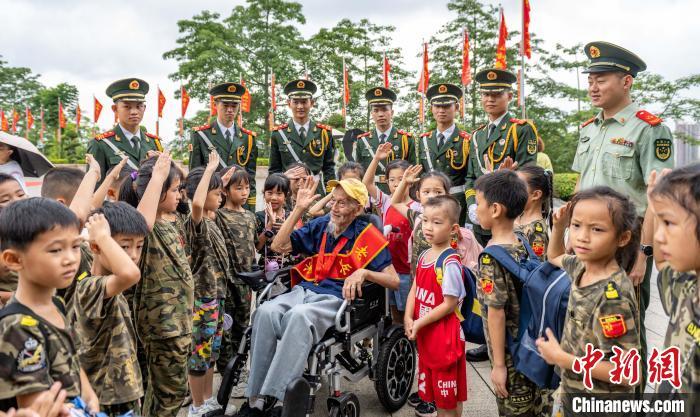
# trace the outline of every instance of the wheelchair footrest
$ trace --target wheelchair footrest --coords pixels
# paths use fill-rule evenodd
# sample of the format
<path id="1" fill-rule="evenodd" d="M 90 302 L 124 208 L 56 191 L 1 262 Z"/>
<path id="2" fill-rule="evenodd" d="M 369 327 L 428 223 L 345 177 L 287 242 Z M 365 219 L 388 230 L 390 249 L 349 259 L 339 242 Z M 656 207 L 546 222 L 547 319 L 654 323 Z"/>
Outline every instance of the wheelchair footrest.
<path id="1" fill-rule="evenodd" d="M 346 368 L 349 372 L 353 374 L 359 371 L 363 368 L 362 364 L 357 362 L 351 355 L 349 351 L 346 350 L 335 356 L 336 358 L 344 368 Z"/>
<path id="2" fill-rule="evenodd" d="M 286 388 L 284 400 L 284 404 L 281 417 L 302 417 L 306 416 L 309 404 L 310 389 L 310 385 L 302 376 L 292 381 Z"/>

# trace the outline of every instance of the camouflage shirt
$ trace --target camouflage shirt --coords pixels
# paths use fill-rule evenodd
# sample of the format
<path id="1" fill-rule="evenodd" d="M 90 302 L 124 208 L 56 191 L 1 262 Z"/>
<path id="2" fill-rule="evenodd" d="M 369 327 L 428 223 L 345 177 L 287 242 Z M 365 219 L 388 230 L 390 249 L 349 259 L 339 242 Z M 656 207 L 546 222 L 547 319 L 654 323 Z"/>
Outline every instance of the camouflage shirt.
<path id="1" fill-rule="evenodd" d="M 144 244 L 140 264 L 142 278 L 135 288 L 133 302 L 135 321 L 138 334 L 142 340 L 160 340 L 190 334 L 192 323 L 192 312 L 194 301 L 194 285 L 185 250 L 185 239 L 174 223 L 162 219 L 156 221 Z"/>
<path id="2" fill-rule="evenodd" d="M 527 224 L 514 227 L 514 232 L 523 234 L 527 239 L 533 250 L 542 261 L 546 260 L 547 249 L 549 242 L 549 229 L 544 219 L 539 219 Z"/>
<path id="3" fill-rule="evenodd" d="M 481 305 L 481 313 L 484 326 L 484 330 L 490 357 L 494 358 L 488 328 L 488 308 L 503 309 L 505 313 L 505 319 L 506 335 L 510 335 L 513 339 L 517 338 L 520 312 L 520 301 L 518 295 L 522 289 L 519 283 L 518 278 L 514 277 L 490 255 L 482 253 L 479 258 L 477 275 L 479 282 L 477 286 L 477 295 Z M 521 244 L 501 245 L 514 259 L 518 260 L 526 256 L 526 250 Z M 506 345 L 505 353 L 507 361 L 510 355 L 510 351 Z"/>
<path id="4" fill-rule="evenodd" d="M 425 238 L 420 224 L 422 216 L 422 213 L 409 208 L 407 212 L 407 218 L 412 231 L 411 240 L 410 257 L 410 269 L 412 278 L 415 278 L 417 267 L 417 262 L 421 254 L 426 250 L 431 248 L 430 243 Z"/>
<path id="5" fill-rule="evenodd" d="M 66 318 L 61 315 L 65 325 L 64 329 L 59 328 L 35 314 L 31 316 L 19 314 L 15 314 L 6 317 L 0 321 L 0 398 L 10 398 L 48 390 L 55 381 L 61 382 L 69 397 L 79 396 L 81 391 L 80 378 L 80 365 L 74 341 L 74 334 Z M 8 304 L 17 302 L 13 297 Z M 43 334 L 47 335 L 47 341 Z"/>
<path id="6" fill-rule="evenodd" d="M 217 209 L 216 222 L 221 230 L 229 252 L 230 266 L 233 271 L 250 272 L 255 261 L 258 238 L 256 231 L 256 217 L 253 212 L 246 210 L 240 212 L 225 208 Z"/>
<path id="7" fill-rule="evenodd" d="M 15 292 L 17 288 L 18 280 L 18 275 L 17 273 L 6 268 L 2 265 L 0 265 L 0 291 L 7 292 Z"/>
<path id="8" fill-rule="evenodd" d="M 660 271 L 657 280 L 661 302 L 665 311 L 670 317 L 670 319 L 665 338 L 664 347 L 674 346 L 680 348 L 681 368 L 682 369 L 680 393 L 700 393 L 700 299 L 697 286 L 698 277 L 692 273 L 679 273 L 667 267 Z M 667 380 L 657 387 L 657 392 L 668 393 L 673 389 Z"/>
<path id="9" fill-rule="evenodd" d="M 109 298 L 105 298 L 107 276 L 88 276 L 78 280 L 73 301 L 76 320 L 76 330 L 82 346 L 79 352 L 80 363 L 99 399 L 100 404 L 106 405 L 119 404 L 136 400 L 143 396 L 142 377 L 136 355 L 136 336 L 129 307 L 125 298 L 121 293 Z"/>
<path id="10" fill-rule="evenodd" d="M 222 232 L 213 220 L 203 217 L 200 223 L 196 225 L 190 216 L 185 223 L 191 251 L 190 264 L 195 285 L 194 299 L 213 298 L 223 299 L 226 295 L 226 285 L 230 271 L 228 250 Z"/>
<path id="11" fill-rule="evenodd" d="M 619 270 L 607 278 L 581 288 L 580 283 L 586 267 L 576 256 L 566 255 L 562 262 L 564 268 L 572 279 L 572 285 L 565 324 L 561 344 L 563 350 L 577 357 L 585 357 L 587 344 L 591 344 L 604 353 L 603 361 L 609 361 L 613 354 L 612 347 L 617 346 L 625 351 L 635 348 L 640 350 L 639 329 L 639 313 L 633 285 L 623 270 Z M 564 370 L 561 375 L 564 393 L 580 393 L 584 392 L 601 393 L 634 393 L 634 387 L 593 379 L 593 390 L 589 391 L 583 385 L 583 374 L 577 374 L 570 370 Z"/>

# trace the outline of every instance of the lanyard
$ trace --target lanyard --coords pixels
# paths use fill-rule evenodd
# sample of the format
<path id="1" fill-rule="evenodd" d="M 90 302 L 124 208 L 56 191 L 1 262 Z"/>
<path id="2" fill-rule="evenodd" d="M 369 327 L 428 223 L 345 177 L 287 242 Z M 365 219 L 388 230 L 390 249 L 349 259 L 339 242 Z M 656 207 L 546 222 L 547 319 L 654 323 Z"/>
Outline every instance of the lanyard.
<path id="1" fill-rule="evenodd" d="M 339 252 L 345 245 L 348 241 L 348 238 L 344 236 L 340 238 L 334 249 L 330 258 L 330 262 L 326 262 L 326 256 L 325 249 L 327 238 L 327 233 L 324 231 L 320 248 L 317 258 L 317 262 L 315 270 L 315 282 L 318 283 L 321 280 L 325 279 Z M 319 281 L 319 277 L 323 277 L 320 279 Z"/>

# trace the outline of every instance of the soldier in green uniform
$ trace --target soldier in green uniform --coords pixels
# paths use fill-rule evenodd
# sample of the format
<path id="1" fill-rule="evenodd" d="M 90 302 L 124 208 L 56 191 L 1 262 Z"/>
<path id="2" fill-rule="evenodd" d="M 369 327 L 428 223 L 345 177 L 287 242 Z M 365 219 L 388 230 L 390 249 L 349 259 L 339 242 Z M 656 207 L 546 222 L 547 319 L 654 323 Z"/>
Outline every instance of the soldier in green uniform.
<path id="1" fill-rule="evenodd" d="M 191 131 L 189 149 L 190 154 L 189 169 L 207 165 L 209 153 L 214 149 L 219 155 L 220 169 L 235 164 L 245 168 L 250 176 L 250 194 L 247 202 L 248 208 L 254 211 L 256 202 L 255 180 L 258 149 L 255 138 L 257 134 L 236 124 L 235 119 L 240 109 L 241 98 L 246 93 L 246 87 L 237 83 L 227 82 L 216 85 L 209 90 L 217 109 L 217 117 L 216 122 L 197 127 Z"/>
<path id="2" fill-rule="evenodd" d="M 313 121 L 310 117 L 310 112 L 315 103 L 312 95 L 317 91 L 317 87 L 312 81 L 299 79 L 291 81 L 285 85 L 284 92 L 288 97 L 287 103 L 292 113 L 292 118 L 286 123 L 275 127 L 271 135 L 271 144 L 269 173 L 283 173 L 294 163 L 302 162 L 311 170 L 314 176 L 321 176 L 319 183 L 319 193 L 324 194 L 331 192 L 327 182 L 335 179 L 335 167 L 334 156 L 335 148 L 331 127 Z M 322 183 L 326 185 L 324 192 Z"/>
<path id="3" fill-rule="evenodd" d="M 370 114 L 375 124 L 376 128 L 369 132 L 364 133 L 357 136 L 354 152 L 354 159 L 363 166 L 366 171 L 371 162 L 378 147 L 385 142 L 391 142 L 392 150 L 387 160 L 379 162 L 375 177 L 375 184 L 384 194 L 389 194 L 389 189 L 386 177 L 386 166 L 395 159 L 404 159 L 412 165 L 416 164 L 416 159 L 414 139 L 411 133 L 395 127 L 392 123 L 394 113 L 393 104 L 396 100 L 396 94 L 392 90 L 381 87 L 376 87 L 368 90 L 365 95 L 370 109 Z"/>
<path id="4" fill-rule="evenodd" d="M 491 169 L 496 169 L 508 158 L 518 163 L 518 166 L 536 162 L 537 148 L 537 131 L 532 121 L 512 118 L 508 110 L 509 104 L 513 98 L 512 85 L 516 80 L 516 76 L 509 71 L 493 68 L 489 68 L 476 73 L 475 79 L 479 84 L 482 105 L 488 117 L 488 123 L 482 125 L 472 133 L 472 151 L 470 155 L 470 167 L 465 196 L 467 201 L 469 222 L 473 227 L 474 234 L 481 245 L 486 246 L 490 237 L 490 233 L 479 226 L 476 220 L 476 201 L 473 187 L 475 180 Z M 488 164 L 484 161 L 488 157 Z"/>
<path id="5" fill-rule="evenodd" d="M 467 176 L 470 147 L 470 135 L 465 131 L 459 129 L 455 123 L 456 115 L 459 108 L 459 101 L 463 93 L 460 87 L 452 84 L 438 84 L 430 87 L 427 91 L 426 95 L 431 105 L 431 111 L 437 123 L 436 131 L 430 131 L 422 134 L 417 145 L 417 157 L 425 172 L 436 170 L 445 174 L 451 181 L 452 187 L 448 192 L 460 201 L 461 209 L 459 224 L 464 224 L 466 219 L 465 190 L 465 180 Z"/>
<path id="6" fill-rule="evenodd" d="M 577 191 L 600 185 L 608 186 L 630 197 L 635 204 L 638 216 L 643 219 L 647 211 L 646 182 L 652 170 L 659 172 L 666 168 L 673 168 L 672 148 L 673 142 L 671 131 L 660 118 L 642 109 L 631 99 L 630 92 L 637 73 L 646 69 L 646 64 L 635 54 L 619 46 L 605 42 L 591 42 L 585 46 L 585 52 L 590 60 L 589 68 L 583 72 L 588 73 L 588 92 L 593 105 L 601 109 L 599 113 L 581 126 L 579 142 L 572 166 L 573 170 L 581 174 L 577 184 Z M 642 240 L 642 246 L 634 268 L 629 275 L 636 288 L 638 298 L 642 357 L 646 357 L 646 333 L 644 329 L 645 311 L 649 303 L 650 287 L 650 278 L 652 267 L 652 242 Z M 641 361 L 644 370 L 646 361 Z"/>
<path id="7" fill-rule="evenodd" d="M 98 135 L 88 143 L 87 153 L 92 154 L 101 167 L 101 179 L 106 178 L 107 171 L 118 164 L 125 156 L 129 158 L 128 165 L 132 170 L 138 170 L 139 163 L 157 152 L 161 152 L 163 148 L 158 137 L 147 132 L 145 127 L 140 126 L 146 108 L 145 97 L 149 90 L 149 83 L 137 78 L 129 78 L 116 81 L 109 85 L 106 90 L 106 95 L 112 98 L 114 102 L 112 109 L 117 115 L 119 122 L 113 129 Z"/>

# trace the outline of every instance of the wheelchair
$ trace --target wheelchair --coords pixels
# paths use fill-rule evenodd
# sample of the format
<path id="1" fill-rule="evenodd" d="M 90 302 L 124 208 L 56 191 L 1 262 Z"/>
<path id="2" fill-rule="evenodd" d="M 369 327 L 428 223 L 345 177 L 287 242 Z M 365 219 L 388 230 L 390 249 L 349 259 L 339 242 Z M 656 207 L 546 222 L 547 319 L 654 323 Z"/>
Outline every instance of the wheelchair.
<path id="1" fill-rule="evenodd" d="M 396 411 L 405 405 L 411 390 L 416 369 L 416 354 L 414 344 L 405 336 L 403 327 L 393 324 L 389 306 L 387 289 L 371 282 L 362 284 L 362 297 L 350 302 L 344 300 L 335 317 L 335 324 L 311 350 L 303 376 L 292 381 L 286 390 L 281 417 L 300 417 L 314 414 L 316 394 L 322 387 L 322 381 L 326 379 L 329 394 L 326 406 L 331 417 L 359 417 L 361 408 L 357 395 L 341 390 L 341 379 L 357 382 L 366 377 L 373 381 L 379 401 L 388 412 Z M 256 307 L 282 293 L 291 288 L 290 268 L 270 272 L 260 271 L 237 274 L 257 295 Z M 241 372 L 246 365 L 250 349 L 252 325 L 245 330 L 238 352 L 225 368 L 217 398 L 222 410 L 207 413 L 207 417 L 224 416 L 232 390 L 238 384 Z M 271 398 L 266 404 L 266 413 L 271 410 L 277 400 Z M 372 340 L 371 347 L 364 342 L 368 339 Z"/>

